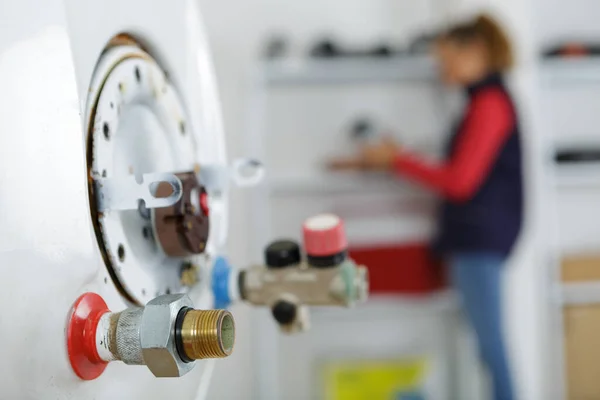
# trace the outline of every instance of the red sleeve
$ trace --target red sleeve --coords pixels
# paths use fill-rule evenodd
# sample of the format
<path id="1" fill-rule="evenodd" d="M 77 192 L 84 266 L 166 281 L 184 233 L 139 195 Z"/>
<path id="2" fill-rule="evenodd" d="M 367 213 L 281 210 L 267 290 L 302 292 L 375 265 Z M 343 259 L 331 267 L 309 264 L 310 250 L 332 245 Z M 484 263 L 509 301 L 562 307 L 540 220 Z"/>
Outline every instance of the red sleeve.
<path id="1" fill-rule="evenodd" d="M 508 137 L 514 124 L 514 115 L 511 106 L 505 93 L 498 89 L 493 89 L 478 94 L 473 100 L 469 108 L 462 130 L 459 134 L 456 148 L 449 160 L 439 164 L 432 163 L 421 159 L 416 155 L 403 152 L 397 156 L 394 165 L 394 171 L 429 187 L 450 199 L 459 202 L 466 201 L 473 197 L 480 188 Z"/>

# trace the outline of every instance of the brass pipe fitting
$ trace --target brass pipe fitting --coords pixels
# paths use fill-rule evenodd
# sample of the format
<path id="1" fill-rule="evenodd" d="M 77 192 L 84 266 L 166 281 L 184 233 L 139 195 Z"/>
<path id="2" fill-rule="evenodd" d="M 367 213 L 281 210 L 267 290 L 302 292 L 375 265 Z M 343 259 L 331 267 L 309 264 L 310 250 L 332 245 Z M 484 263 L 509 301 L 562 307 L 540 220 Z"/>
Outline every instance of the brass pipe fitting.
<path id="1" fill-rule="evenodd" d="M 235 338 L 235 325 L 233 315 L 225 310 L 193 310 L 193 303 L 186 294 L 160 296 L 152 300 L 144 307 L 132 307 L 116 313 L 111 312 L 96 294 L 80 305 L 84 311 L 90 308 L 89 302 L 94 300 L 92 311 L 97 311 L 92 321 L 94 325 L 90 328 L 86 328 L 91 322 L 74 318 L 71 325 L 78 324 L 76 333 L 70 335 L 77 339 L 71 347 L 75 349 L 83 348 L 85 352 L 83 356 L 78 353 L 73 358 L 91 359 L 94 363 L 105 367 L 108 362 L 121 361 L 129 365 L 146 365 L 156 377 L 181 377 L 192 370 L 196 360 L 212 358 L 223 358 L 232 354 Z M 85 367 L 71 363 L 80 376 L 85 376 Z M 73 314 L 77 316 L 84 312 L 77 309 Z"/>
<path id="2" fill-rule="evenodd" d="M 223 358 L 229 356 L 233 350 L 235 338 L 235 325 L 233 317 L 229 311 L 223 310 L 189 310 L 184 316 L 181 328 L 181 338 L 185 355 L 191 360 L 195 360 L 211 358 Z"/>

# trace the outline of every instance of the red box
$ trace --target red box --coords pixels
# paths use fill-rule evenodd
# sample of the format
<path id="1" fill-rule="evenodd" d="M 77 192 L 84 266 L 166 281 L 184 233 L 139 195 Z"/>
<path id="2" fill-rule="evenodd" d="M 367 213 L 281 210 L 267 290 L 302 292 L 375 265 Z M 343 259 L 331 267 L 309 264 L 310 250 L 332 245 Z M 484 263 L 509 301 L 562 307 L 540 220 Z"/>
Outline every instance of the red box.
<path id="1" fill-rule="evenodd" d="M 366 247 L 351 247 L 350 256 L 355 262 L 368 267 L 370 278 L 370 293 L 375 294 L 383 294 L 426 295 L 446 288 L 447 282 L 445 270 L 441 262 L 432 257 L 428 246 L 424 244 L 399 244 L 394 245 L 382 245 Z"/>

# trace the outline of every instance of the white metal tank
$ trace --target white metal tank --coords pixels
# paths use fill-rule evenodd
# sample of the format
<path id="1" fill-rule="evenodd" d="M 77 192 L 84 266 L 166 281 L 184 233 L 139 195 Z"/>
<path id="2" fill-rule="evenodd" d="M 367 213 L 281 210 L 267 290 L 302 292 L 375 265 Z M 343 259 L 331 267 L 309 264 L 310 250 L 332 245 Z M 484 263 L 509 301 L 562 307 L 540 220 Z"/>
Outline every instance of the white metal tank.
<path id="1" fill-rule="evenodd" d="M 225 166 L 226 159 L 219 107 L 209 53 L 203 35 L 200 14 L 195 1 L 91 0 L 0 0 L 0 230 L 0 338 L 4 344 L 0 361 L 0 399 L 203 399 L 210 376 L 212 360 L 200 360 L 189 374 L 177 379 L 157 379 L 146 367 L 113 362 L 98 379 L 86 381 L 76 376 L 69 362 L 66 334 L 68 315 L 75 300 L 85 291 L 101 294 L 111 310 L 120 311 L 134 304 L 144 304 L 157 295 L 188 291 L 178 266 L 161 270 L 155 268 L 162 253 L 143 240 L 161 233 L 154 228 L 140 225 L 142 210 L 99 212 L 91 190 L 93 174 L 99 174 L 98 179 L 150 173 L 198 169 L 198 165 Z M 211 197 L 210 235 L 201 255 L 189 255 L 202 267 L 226 239 L 226 192 Z M 212 309 L 212 300 L 205 285 L 197 283 L 189 292 L 196 308 Z M 112 198 L 112 208 L 119 202 Z"/>
<path id="2" fill-rule="evenodd" d="M 240 270 L 231 267 L 221 253 L 227 238 L 228 185 L 252 186 L 261 181 L 265 171 L 258 160 L 243 159 L 227 164 L 219 101 L 210 57 L 196 0 L 63 0 L 0 0 L 0 283 L 0 340 L 5 344 L 0 361 L 0 399 L 36 400 L 40 399 L 115 400 L 204 399 L 216 359 L 229 356 L 234 349 L 235 325 L 233 316 L 224 308 L 233 301 L 244 301 L 254 306 L 269 307 L 283 332 L 292 333 L 308 328 L 308 306 L 351 306 L 367 299 L 368 272 L 348 258 L 342 220 L 327 215 L 328 224 L 305 227 L 306 263 L 302 260 L 300 244 L 276 241 L 266 251 L 266 264 Z"/>

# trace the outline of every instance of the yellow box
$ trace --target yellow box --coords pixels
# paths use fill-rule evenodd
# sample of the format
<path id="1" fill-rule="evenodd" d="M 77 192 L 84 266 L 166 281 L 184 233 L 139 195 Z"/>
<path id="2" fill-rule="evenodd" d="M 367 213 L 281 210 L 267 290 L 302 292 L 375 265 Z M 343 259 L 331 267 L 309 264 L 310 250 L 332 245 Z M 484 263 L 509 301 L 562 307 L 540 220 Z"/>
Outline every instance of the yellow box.
<path id="1" fill-rule="evenodd" d="M 392 361 L 343 361 L 329 362 L 324 365 L 324 378 L 325 400 L 380 400 L 403 399 L 402 394 L 406 393 L 409 399 L 408 394 L 418 392 L 421 388 L 426 377 L 427 369 L 427 359 L 408 359 Z"/>

